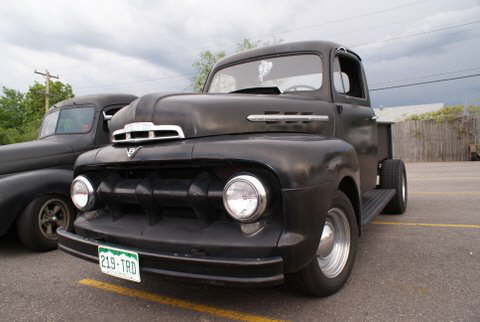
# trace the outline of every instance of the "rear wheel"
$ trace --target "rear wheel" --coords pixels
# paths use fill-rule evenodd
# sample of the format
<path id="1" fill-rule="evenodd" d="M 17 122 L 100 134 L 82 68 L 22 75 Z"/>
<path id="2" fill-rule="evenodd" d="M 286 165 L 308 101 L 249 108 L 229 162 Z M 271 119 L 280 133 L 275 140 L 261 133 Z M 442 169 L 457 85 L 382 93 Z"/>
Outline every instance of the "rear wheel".
<path id="1" fill-rule="evenodd" d="M 407 179 L 405 166 L 402 160 L 385 160 L 382 165 L 381 173 L 380 178 L 380 185 L 382 189 L 394 189 L 396 193 L 392 200 L 388 203 L 383 212 L 383 213 L 388 214 L 403 214 L 405 211 L 407 206 L 408 196 Z"/>
<path id="2" fill-rule="evenodd" d="M 350 275 L 354 262 L 358 244 L 358 228 L 354 210 L 348 197 L 342 192 L 338 191 L 334 197 L 327 215 L 316 254 L 312 261 L 302 270 L 287 277 L 290 285 L 299 290 L 310 295 L 317 296 L 328 296 L 340 290 L 347 280 Z"/>
<path id="3" fill-rule="evenodd" d="M 74 218 L 76 213 L 75 209 L 69 200 L 63 196 L 57 195 L 45 195 L 34 199 L 24 210 L 17 221 L 17 231 L 19 238 L 24 245 L 29 248 L 36 251 L 47 251 L 57 248 L 57 238 L 56 229 L 61 227 L 67 230 L 72 230 Z"/>

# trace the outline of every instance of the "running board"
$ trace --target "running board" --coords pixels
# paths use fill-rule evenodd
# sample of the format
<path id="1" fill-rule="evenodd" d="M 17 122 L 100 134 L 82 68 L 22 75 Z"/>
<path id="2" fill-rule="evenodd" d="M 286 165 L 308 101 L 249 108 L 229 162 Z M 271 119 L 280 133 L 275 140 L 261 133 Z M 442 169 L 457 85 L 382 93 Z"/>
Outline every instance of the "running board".
<path id="1" fill-rule="evenodd" d="M 375 189 L 364 193 L 362 200 L 362 226 L 365 225 L 382 212 L 391 199 L 395 196 L 395 189 Z"/>

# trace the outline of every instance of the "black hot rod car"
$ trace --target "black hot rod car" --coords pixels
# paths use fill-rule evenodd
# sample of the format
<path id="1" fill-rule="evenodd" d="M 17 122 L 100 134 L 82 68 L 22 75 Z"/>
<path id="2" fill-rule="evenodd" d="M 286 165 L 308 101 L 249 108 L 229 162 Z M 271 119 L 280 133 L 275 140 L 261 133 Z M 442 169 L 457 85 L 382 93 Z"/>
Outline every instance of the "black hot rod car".
<path id="1" fill-rule="evenodd" d="M 44 118 L 38 140 L 0 147 L 0 237 L 12 228 L 16 228 L 20 239 L 30 249 L 42 251 L 56 248 L 56 228 L 61 227 L 68 229 L 72 227 L 76 211 L 70 200 L 70 185 L 73 178 L 73 165 L 77 156 L 84 152 L 110 143 L 110 139 L 107 122 L 115 112 L 135 99 L 134 95 L 97 95 L 77 97 L 59 102 L 48 111 Z"/>
<path id="2" fill-rule="evenodd" d="M 71 192 L 73 202 L 83 212 L 74 223 L 74 233 L 59 229 L 59 248 L 70 254 L 98 263 L 104 273 L 139 282 L 144 272 L 211 283 L 246 285 L 274 285 L 287 280 L 307 293 L 319 296 L 331 294 L 341 288 L 351 272 L 363 226 L 381 212 L 403 214 L 407 203 L 407 184 L 404 163 L 392 159 L 390 124 L 378 124 L 370 102 L 365 76 L 359 55 L 334 43 L 315 41 L 284 44 L 247 51 L 227 58 L 215 65 L 207 80 L 202 94 L 152 94 L 141 97 L 114 115 L 111 121 L 112 145 L 82 154 L 76 162 Z"/>

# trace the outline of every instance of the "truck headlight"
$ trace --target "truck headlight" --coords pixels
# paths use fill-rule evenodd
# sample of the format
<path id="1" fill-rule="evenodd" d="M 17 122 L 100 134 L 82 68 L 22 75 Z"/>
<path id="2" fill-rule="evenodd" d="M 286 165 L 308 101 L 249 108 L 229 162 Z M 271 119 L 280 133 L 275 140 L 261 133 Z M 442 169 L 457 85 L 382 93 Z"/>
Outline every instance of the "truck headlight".
<path id="1" fill-rule="evenodd" d="M 235 219 L 241 222 L 252 222 L 259 218 L 265 211 L 267 204 L 267 190 L 260 180 L 251 175 L 239 175 L 229 180 L 225 186 L 223 193 L 223 204 L 228 213 Z"/>
<path id="2" fill-rule="evenodd" d="M 87 211 L 92 209 L 95 203 L 95 192 L 92 184 L 86 177 L 82 176 L 77 176 L 73 181 L 71 185 L 71 197 L 72 201 L 77 208 L 82 211 Z"/>

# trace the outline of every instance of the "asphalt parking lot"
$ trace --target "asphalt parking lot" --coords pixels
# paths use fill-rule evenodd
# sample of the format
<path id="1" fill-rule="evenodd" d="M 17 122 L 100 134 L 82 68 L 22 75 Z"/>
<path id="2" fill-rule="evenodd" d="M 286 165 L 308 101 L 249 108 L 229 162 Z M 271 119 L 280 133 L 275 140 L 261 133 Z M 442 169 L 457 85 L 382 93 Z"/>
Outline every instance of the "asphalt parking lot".
<path id="1" fill-rule="evenodd" d="M 450 163 L 423 163 L 407 164 L 410 190 L 408 211 L 402 216 L 381 216 L 368 226 L 362 238 L 356 264 L 351 278 L 343 290 L 330 297 L 321 299 L 304 297 L 283 287 L 259 289 L 228 288 L 184 283 L 145 276 L 141 284 L 119 280 L 102 274 L 97 266 L 57 251 L 46 253 L 33 253 L 23 248 L 12 233 L 0 239 L 0 320 L 5 321 L 141 321 L 145 320 L 178 321 L 206 321 L 241 320 L 260 321 L 281 320 L 304 321 L 480 321 L 480 162 L 454 162 Z"/>

